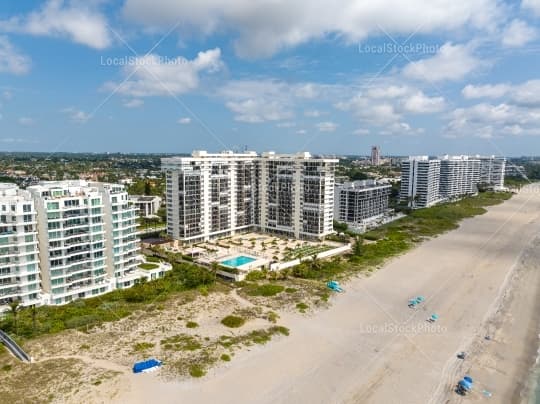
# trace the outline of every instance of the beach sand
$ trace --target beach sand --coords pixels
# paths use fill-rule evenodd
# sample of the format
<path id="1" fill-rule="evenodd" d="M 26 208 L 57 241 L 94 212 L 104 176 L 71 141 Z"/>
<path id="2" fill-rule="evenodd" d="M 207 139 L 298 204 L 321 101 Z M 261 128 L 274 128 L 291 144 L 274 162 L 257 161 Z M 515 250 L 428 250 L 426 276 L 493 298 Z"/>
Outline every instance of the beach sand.
<path id="1" fill-rule="evenodd" d="M 537 295 L 535 264 L 521 274 L 531 280 L 510 295 L 506 293 L 521 262 L 526 259 L 526 250 L 540 230 L 540 193 L 537 186 L 528 186 L 508 202 L 489 208 L 488 213 L 462 222 L 459 229 L 426 242 L 414 250 L 390 262 L 368 279 L 356 279 L 348 283 L 346 293 L 335 298 L 332 307 L 308 317 L 290 314 L 282 317 L 281 323 L 291 329 L 291 336 L 240 354 L 227 366 L 216 369 L 200 380 L 165 382 L 155 375 L 127 376 L 116 398 L 117 402 L 204 403 L 438 403 L 464 401 L 452 392 L 452 386 L 469 370 L 479 386 L 485 386 L 494 394 L 489 401 L 511 403 L 516 395 L 516 386 L 511 380 L 528 368 L 530 348 L 537 343 L 531 339 L 535 326 L 530 314 Z M 458 352 L 472 348 L 487 332 L 494 333 L 490 347 L 471 354 L 465 363 L 455 357 Z M 407 308 L 407 299 L 421 294 L 428 299 L 418 310 Z M 435 312 L 441 318 L 428 329 L 426 319 Z M 493 370 L 493 362 L 496 369 L 508 369 L 506 375 Z M 478 396 L 472 395 L 464 400 L 478 400 Z"/>

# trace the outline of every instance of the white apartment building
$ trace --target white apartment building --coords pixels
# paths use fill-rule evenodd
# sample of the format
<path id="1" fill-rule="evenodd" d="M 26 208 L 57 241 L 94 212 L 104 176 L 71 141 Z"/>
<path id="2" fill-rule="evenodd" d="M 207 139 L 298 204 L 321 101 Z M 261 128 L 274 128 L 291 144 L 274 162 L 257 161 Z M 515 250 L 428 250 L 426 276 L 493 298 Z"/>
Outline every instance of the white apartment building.
<path id="1" fill-rule="evenodd" d="M 492 187 L 496 190 L 500 190 L 504 188 L 504 183 L 506 167 L 506 158 L 502 157 L 494 156 L 480 156 L 478 155 L 474 157 L 480 160 L 480 170 L 479 183 L 487 185 Z"/>
<path id="2" fill-rule="evenodd" d="M 452 199 L 461 197 L 467 195 L 473 195 L 478 192 L 477 185 L 480 179 L 480 159 L 463 155 L 459 156 L 444 156 L 440 157 L 440 180 L 439 191 L 442 198 L 447 199 Z"/>
<path id="3" fill-rule="evenodd" d="M 119 184 L 97 183 L 90 184 L 96 187 L 102 196 L 104 207 L 104 211 L 106 258 L 108 276 L 115 280 L 114 288 L 125 288 L 133 286 L 141 277 L 137 268 L 139 262 L 140 246 L 137 228 L 136 216 L 137 208 L 129 204 L 129 196 L 124 186 Z"/>
<path id="4" fill-rule="evenodd" d="M 127 193 L 121 185 L 92 183 L 81 180 L 74 181 L 42 182 L 27 189 L 33 197 L 37 213 L 41 283 L 44 295 L 43 304 L 66 304 L 76 299 L 96 296 L 118 288 L 132 286 L 134 282 L 133 274 L 138 263 L 136 259 L 139 253 L 139 245 L 136 231 L 135 208 L 129 206 Z"/>
<path id="5" fill-rule="evenodd" d="M 368 223 L 384 215 L 388 210 L 391 185 L 378 183 L 374 180 L 364 180 L 344 183 L 336 185 L 334 197 L 335 201 L 334 210 L 334 214 L 335 220 L 345 223 L 351 228 L 363 231 Z"/>
<path id="6" fill-rule="evenodd" d="M 333 232 L 334 182 L 335 166 L 339 160 L 327 158 L 315 158 L 308 152 L 293 154 L 276 154 L 272 152 L 265 152 L 257 160 L 257 171 L 258 187 L 257 210 L 255 215 L 256 223 L 261 231 L 281 234 L 298 239 L 309 238 L 321 238 Z"/>
<path id="7" fill-rule="evenodd" d="M 441 200 L 439 190 L 441 161 L 437 159 L 431 159 L 427 156 L 411 156 L 406 160 L 402 161 L 401 166 L 402 169 L 401 176 L 400 201 L 410 207 L 415 208 L 420 208 L 432 206 Z"/>
<path id="8" fill-rule="evenodd" d="M 308 153 L 300 153 L 293 155 L 283 155 L 269 152 L 259 156 L 254 152 L 234 153 L 230 151 L 212 154 L 205 151 L 194 151 L 191 157 L 175 157 L 162 159 L 162 168 L 167 174 L 167 230 L 171 237 L 191 242 L 226 236 L 236 232 L 256 228 L 260 230 L 278 233 L 298 238 L 319 238 L 332 232 L 334 171 L 337 160 L 314 158 Z"/>
<path id="9" fill-rule="evenodd" d="M 16 185 L 0 183 L 0 308 L 16 300 L 24 306 L 40 303 L 40 284 L 36 211 L 30 193 L 19 189 Z"/>
<path id="10" fill-rule="evenodd" d="M 162 199 L 158 196 L 136 195 L 129 195 L 129 202 L 136 207 L 138 212 L 138 216 L 148 218 L 156 216 L 159 209 L 161 205 Z"/>

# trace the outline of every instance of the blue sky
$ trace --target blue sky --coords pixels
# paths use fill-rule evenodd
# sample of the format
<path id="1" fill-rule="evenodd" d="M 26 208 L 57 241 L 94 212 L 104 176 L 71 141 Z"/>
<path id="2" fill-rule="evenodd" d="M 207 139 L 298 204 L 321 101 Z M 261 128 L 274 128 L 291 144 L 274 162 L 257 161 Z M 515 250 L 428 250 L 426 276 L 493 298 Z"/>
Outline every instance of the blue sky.
<path id="1" fill-rule="evenodd" d="M 145 152 L 189 152 L 194 149 L 220 150 L 227 149 L 275 150 L 282 152 L 310 151 L 327 154 L 368 154 L 371 145 L 380 145 L 384 154 L 411 154 L 476 153 L 514 155 L 540 155 L 540 0 L 504 1 L 486 0 L 453 1 L 381 0 L 376 2 L 305 0 L 288 1 L 276 0 L 120 0 L 0 1 L 0 151 Z"/>

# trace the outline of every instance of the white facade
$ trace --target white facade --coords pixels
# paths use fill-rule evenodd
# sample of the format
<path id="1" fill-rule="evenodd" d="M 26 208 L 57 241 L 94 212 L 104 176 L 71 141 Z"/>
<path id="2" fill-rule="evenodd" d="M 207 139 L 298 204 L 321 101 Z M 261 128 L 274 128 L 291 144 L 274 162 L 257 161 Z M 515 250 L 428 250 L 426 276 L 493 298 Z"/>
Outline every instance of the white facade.
<path id="1" fill-rule="evenodd" d="M 313 158 L 308 152 L 291 155 L 281 155 L 270 152 L 259 156 L 254 152 L 234 153 L 230 151 L 212 154 L 204 151 L 196 151 L 189 157 L 162 158 L 162 168 L 167 174 L 167 229 L 172 238 L 188 241 L 196 241 L 225 236 L 252 228 L 284 234 L 297 238 L 310 237 L 321 237 L 332 232 L 334 171 L 337 160 Z"/>
<path id="2" fill-rule="evenodd" d="M 440 158 L 440 186 L 439 188 L 441 197 L 447 199 L 452 199 L 461 197 L 465 195 L 472 195 L 478 193 L 477 185 L 480 179 L 480 160 L 476 158 L 467 156 L 451 156 L 445 155 Z"/>
<path id="3" fill-rule="evenodd" d="M 11 302 L 18 301 L 24 306 L 40 303 L 40 284 L 36 211 L 30 193 L 19 189 L 16 185 L 0 183 L 0 307 L 5 306 Z"/>
<path id="4" fill-rule="evenodd" d="M 152 217 L 156 216 L 159 209 L 161 205 L 162 199 L 158 196 L 134 195 L 129 195 L 129 202 L 137 208 L 138 212 L 138 216 L 143 217 Z"/>
<path id="5" fill-rule="evenodd" d="M 496 190 L 504 189 L 504 183 L 506 167 L 506 158 L 502 157 L 492 156 L 478 156 L 474 156 L 480 160 L 480 171 L 479 182 L 486 185 L 491 186 Z"/>
<path id="6" fill-rule="evenodd" d="M 139 253 L 139 245 L 136 231 L 135 208 L 129 207 L 127 194 L 121 185 L 94 183 L 79 180 L 75 181 L 43 182 L 28 188 L 34 200 L 37 213 L 41 283 L 44 294 L 43 303 L 56 305 L 68 303 L 76 299 L 96 296 L 110 291 L 114 289 L 133 285 L 134 281 L 131 277 L 137 265 L 136 257 Z"/>
<path id="7" fill-rule="evenodd" d="M 115 288 L 125 288 L 133 286 L 140 277 L 137 271 L 137 267 L 139 262 L 138 257 L 140 253 L 140 245 L 137 230 L 136 214 L 137 208 L 129 204 L 129 196 L 123 185 L 102 183 L 93 183 L 92 185 L 97 187 L 103 197 L 105 218 L 105 237 L 107 268 L 109 276 L 115 280 Z"/>
<path id="8" fill-rule="evenodd" d="M 420 208 L 432 206 L 441 200 L 439 191 L 440 181 L 440 173 L 441 161 L 437 159 L 431 159 L 427 156 L 412 156 L 407 160 L 403 161 L 401 165 L 402 170 L 401 175 L 400 201 L 413 208 Z"/>
<path id="9" fill-rule="evenodd" d="M 334 197 L 335 198 L 334 213 L 335 220 L 345 223 L 350 227 L 364 231 L 366 225 L 371 221 L 384 215 L 388 210 L 391 185 L 378 183 L 374 180 L 365 180 L 363 181 L 357 181 L 336 185 Z"/>

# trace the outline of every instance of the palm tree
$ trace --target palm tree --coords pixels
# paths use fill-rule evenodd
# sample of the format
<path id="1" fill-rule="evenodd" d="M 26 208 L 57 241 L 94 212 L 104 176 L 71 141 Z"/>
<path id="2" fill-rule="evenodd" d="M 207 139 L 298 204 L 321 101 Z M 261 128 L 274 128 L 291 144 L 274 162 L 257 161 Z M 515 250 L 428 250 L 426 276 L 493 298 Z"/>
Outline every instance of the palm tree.
<path id="1" fill-rule="evenodd" d="M 216 280 L 217 276 L 217 272 L 219 268 L 219 266 L 218 262 L 214 261 L 211 264 L 210 269 L 211 267 L 211 272 L 213 273 L 214 277 L 214 281 Z"/>
<path id="2" fill-rule="evenodd" d="M 317 270 L 320 269 L 320 262 L 318 258 L 316 253 L 312 255 L 311 260 L 311 267 L 313 270 Z"/>
<path id="3" fill-rule="evenodd" d="M 14 300 L 9 303 L 10 310 L 13 317 L 14 327 L 15 333 L 17 336 L 17 319 L 18 309 L 20 305 L 20 301 L 18 300 Z"/>

